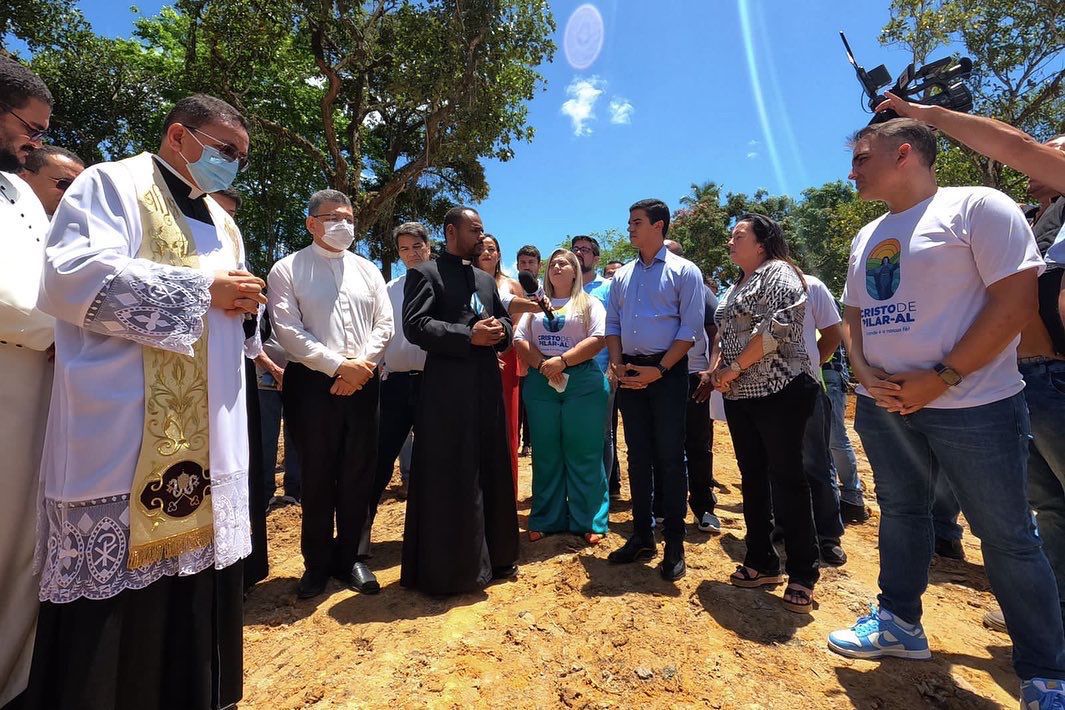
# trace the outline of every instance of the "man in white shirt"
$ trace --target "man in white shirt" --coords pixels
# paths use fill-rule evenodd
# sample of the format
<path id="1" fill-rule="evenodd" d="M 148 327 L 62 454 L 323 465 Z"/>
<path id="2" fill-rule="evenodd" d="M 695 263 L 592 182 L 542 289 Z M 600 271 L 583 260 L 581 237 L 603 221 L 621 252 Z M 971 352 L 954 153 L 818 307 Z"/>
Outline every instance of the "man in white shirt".
<path id="1" fill-rule="evenodd" d="M 83 161 L 73 152 L 57 146 L 45 145 L 31 152 L 22 170 L 20 175 L 31 187 L 40 200 L 49 219 L 54 214 L 63 195 L 75 179 L 85 168 Z"/>
<path id="2" fill-rule="evenodd" d="M 822 387 L 817 394 L 803 440 L 803 467 L 810 485 L 814 518 L 822 564 L 837 567 L 845 564 L 847 557 L 840 543 L 844 528 L 841 516 L 839 486 L 831 455 L 830 439 L 832 422 L 832 402 Z M 830 359 L 842 340 L 841 318 L 831 293 L 823 282 L 811 275 L 803 274 L 808 289 L 806 315 L 804 322 L 804 343 L 814 371 L 820 373 L 820 365 Z"/>
<path id="3" fill-rule="evenodd" d="M 47 352 L 53 341 L 53 319 L 36 308 L 47 223 L 44 209 L 28 184 L 15 175 L 32 151 L 38 150 L 51 116 L 52 98 L 46 86 L 34 73 L 12 60 L 0 59 L 0 233 L 4 239 L 4 258 L 0 265 L 0 399 L 0 446 L 4 452 L 4 495 L 0 497 L 0 696 L 0 708 L 24 690 L 28 676 L 38 609 L 38 577 L 33 572 L 34 540 L 41 450 L 53 370 Z"/>
<path id="4" fill-rule="evenodd" d="M 843 298 L 846 347 L 859 383 L 855 425 L 873 469 L 877 499 L 881 507 L 879 606 L 852 627 L 829 634 L 829 648 L 845 656 L 872 659 L 885 657 L 930 658 L 928 641 L 921 626 L 921 597 L 927 586 L 933 544 L 931 503 L 938 476 L 947 476 L 976 535 L 982 540 L 985 569 L 1005 616 L 1013 643 L 1013 661 L 1026 707 L 1047 707 L 1065 701 L 1065 641 L 1054 576 L 1033 528 L 1026 495 L 1026 469 L 1031 431 L 1016 359 L 1020 331 L 1037 312 L 1036 280 L 1043 268 L 1032 233 L 1019 209 L 1006 195 L 985 187 L 938 188 L 935 177 L 936 137 L 928 126 L 909 119 L 896 119 L 862 128 L 854 137 L 851 175 L 863 200 L 883 200 L 891 211 L 863 227 L 854 240 Z"/>
<path id="5" fill-rule="evenodd" d="M 353 211 L 349 198 L 338 190 L 321 190 L 310 196 L 306 226 L 314 239 L 311 245 L 277 262 L 269 273 L 269 302 L 274 333 L 289 357 L 282 392 L 284 407 L 301 455 L 302 475 L 302 508 L 301 549 L 306 570 L 297 587 L 298 598 L 312 598 L 324 592 L 330 574 L 361 593 L 377 593 L 381 587 L 368 567 L 356 556 L 370 506 L 377 455 L 379 374 L 375 371 L 393 333 L 393 313 L 383 277 L 372 262 L 348 250 L 354 240 Z"/>
<path id="6" fill-rule="evenodd" d="M 377 466 L 369 513 L 360 554 L 368 553 L 369 536 L 380 500 L 392 476 L 394 465 L 412 431 L 419 403 L 421 378 L 426 358 L 426 351 L 408 341 L 401 327 L 396 327 L 381 360 L 380 422 Z M 399 256 L 407 270 L 428 260 L 431 253 L 427 229 L 419 222 L 406 222 L 395 228 L 393 237 Z M 402 311 L 404 286 L 407 278 L 406 273 L 386 284 L 394 319 Z"/>

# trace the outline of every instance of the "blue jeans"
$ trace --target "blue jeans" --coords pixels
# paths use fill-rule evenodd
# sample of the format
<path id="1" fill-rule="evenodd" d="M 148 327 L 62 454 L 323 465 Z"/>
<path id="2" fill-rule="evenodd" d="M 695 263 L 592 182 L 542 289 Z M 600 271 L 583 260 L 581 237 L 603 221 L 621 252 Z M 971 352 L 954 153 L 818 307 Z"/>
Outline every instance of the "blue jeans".
<path id="1" fill-rule="evenodd" d="M 844 531 L 840 510 L 840 492 L 830 454 L 830 437 L 832 406 L 827 395 L 819 386 L 813 397 L 813 408 L 806 425 L 802 443 L 802 465 L 809 484 L 814 519 L 819 545 L 839 544 Z"/>
<path id="2" fill-rule="evenodd" d="M 260 388 L 258 392 L 260 411 L 262 439 L 263 473 L 265 481 L 263 506 L 267 505 L 276 492 L 275 473 L 277 458 L 279 436 L 281 432 L 283 410 L 281 392 L 275 389 L 266 389 Z M 283 484 L 285 494 L 299 500 L 301 496 L 301 483 L 300 460 L 293 437 L 290 435 L 288 423 L 286 419 L 284 423 L 285 439 L 285 451 Z"/>
<path id="3" fill-rule="evenodd" d="M 932 508 L 933 528 L 935 537 L 946 540 L 961 540 L 963 536 L 963 530 L 957 519 L 962 509 L 950 481 L 945 477 L 939 477 L 936 483 Z"/>
<path id="4" fill-rule="evenodd" d="M 682 358 L 665 376 L 641 390 L 618 388 L 616 395 L 622 417 L 625 438 L 628 449 L 628 467 L 635 537 L 648 543 L 653 540 L 652 497 L 657 494 L 664 518 L 665 540 L 682 541 L 685 533 L 684 523 L 688 491 L 684 451 L 686 406 L 688 391 L 687 358 Z M 653 470 L 660 474 L 661 490 L 656 492 L 653 485 Z"/>
<path id="5" fill-rule="evenodd" d="M 839 484 L 839 498 L 843 502 L 860 507 L 864 507 L 863 488 L 858 472 L 856 456 L 848 436 L 845 425 L 846 395 L 846 384 L 843 373 L 835 370 L 823 369 L 822 374 L 826 387 L 826 392 L 832 404 L 831 416 L 830 445 L 832 461 Z"/>
<path id="6" fill-rule="evenodd" d="M 1029 447 L 1028 470 L 1028 499 L 1036 515 L 1038 529 L 1047 557 L 1056 575 L 1063 618 L 1065 618 L 1065 430 L 1065 361 L 1053 361 L 1045 363 L 1020 363 L 1019 368 L 1026 384 L 1024 394 L 1028 405 L 1034 438 Z"/>
<path id="7" fill-rule="evenodd" d="M 919 624 L 922 612 L 921 597 L 928 585 L 928 571 L 933 551 L 932 506 L 936 481 L 941 474 L 949 479 L 975 536 L 981 540 L 986 572 L 1002 609 L 1013 644 L 1013 664 L 1022 681 L 1035 677 L 1065 679 L 1065 640 L 1055 579 L 1033 525 L 1025 493 L 1030 424 L 1023 393 L 986 405 L 960 409 L 926 408 L 905 416 L 883 410 L 870 397 L 859 396 L 855 424 L 873 469 L 877 499 L 881 508 L 879 604 L 905 621 Z"/>

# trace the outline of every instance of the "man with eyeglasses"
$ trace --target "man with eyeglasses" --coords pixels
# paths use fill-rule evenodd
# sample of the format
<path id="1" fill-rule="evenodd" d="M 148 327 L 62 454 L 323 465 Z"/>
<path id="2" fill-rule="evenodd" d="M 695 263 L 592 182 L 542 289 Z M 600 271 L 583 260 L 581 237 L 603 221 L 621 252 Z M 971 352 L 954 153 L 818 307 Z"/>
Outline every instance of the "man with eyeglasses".
<path id="1" fill-rule="evenodd" d="M 45 145 L 31 152 L 27 158 L 20 175 L 31 187 L 41 202 L 49 219 L 53 216 L 64 194 L 76 177 L 85 170 L 84 162 L 74 153 L 58 146 Z"/>
<path id="2" fill-rule="evenodd" d="M 196 94 L 178 101 L 165 118 L 158 151 L 89 166 L 60 202 L 47 238 L 39 307 L 56 318 L 55 375 L 42 464 L 40 619 L 26 700 L 26 707 L 122 708 L 216 708 L 234 705 L 242 696 L 243 559 L 251 552 L 248 501 L 249 452 L 244 369 L 244 314 L 254 315 L 264 301 L 262 280 L 243 270 L 245 255 L 241 234 L 230 216 L 209 194 L 229 187 L 247 156 L 249 141 L 247 120 L 226 101 Z"/>
<path id="3" fill-rule="evenodd" d="M 354 240 L 354 212 L 348 196 L 336 190 L 319 190 L 309 200 L 306 227 L 313 240 L 309 246 L 276 262 L 269 275 L 269 301 L 274 334 L 290 358 L 284 373 L 283 406 L 301 457 L 302 526 L 301 545 L 305 571 L 296 588 L 297 598 L 308 599 L 324 593 L 330 575 L 361 594 L 376 594 L 381 586 L 357 553 L 371 507 L 378 449 L 378 400 L 380 381 L 377 368 L 393 334 L 393 311 L 384 279 L 373 263 L 349 250 Z"/>
<path id="4" fill-rule="evenodd" d="M 5 454 L 0 476 L 4 483 L 4 494 L 0 498 L 0 696 L 0 708 L 26 688 L 38 611 L 38 577 L 33 573 L 34 535 L 40 459 L 52 377 L 52 366 L 47 352 L 53 341 L 53 319 L 36 308 L 48 220 L 31 187 L 16 175 L 31 152 L 40 147 L 40 136 L 34 125 L 46 128 L 50 118 L 52 97 L 44 83 L 34 73 L 12 60 L 0 59 L 0 233 L 4 240 L 4 258 L 0 262 L 0 400 L 0 448 Z M 32 123 L 28 126 L 14 112 L 22 113 Z"/>

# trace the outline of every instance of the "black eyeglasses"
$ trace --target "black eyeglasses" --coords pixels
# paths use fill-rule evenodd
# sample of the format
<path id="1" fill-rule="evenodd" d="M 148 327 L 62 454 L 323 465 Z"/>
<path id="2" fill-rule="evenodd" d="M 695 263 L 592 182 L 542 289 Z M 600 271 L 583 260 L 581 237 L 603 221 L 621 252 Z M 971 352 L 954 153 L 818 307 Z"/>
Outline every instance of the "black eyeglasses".
<path id="1" fill-rule="evenodd" d="M 48 176 L 44 176 L 48 179 L 54 182 L 57 189 L 64 191 L 70 187 L 73 181 L 73 178 L 53 178 Z"/>
<path id="2" fill-rule="evenodd" d="M 48 129 L 42 129 L 34 126 L 25 120 L 8 105 L 0 104 L 3 109 L 15 117 L 27 130 L 27 138 L 31 141 L 39 141 L 48 135 Z"/>
<path id="3" fill-rule="evenodd" d="M 586 253 L 596 255 L 595 250 L 590 247 L 581 246 L 577 246 L 572 248 L 572 252 L 577 254 Z"/>
<path id="4" fill-rule="evenodd" d="M 318 219 L 324 223 L 327 222 L 344 222 L 350 224 L 354 224 L 353 218 L 335 213 L 322 213 L 320 214 L 312 214 L 311 217 Z"/>
<path id="5" fill-rule="evenodd" d="M 245 171 L 249 166 L 249 162 L 247 154 L 242 155 L 235 146 L 225 141 L 216 138 L 198 128 L 185 126 L 190 130 L 207 137 L 220 145 L 212 146 L 225 158 L 230 162 L 237 161 L 241 172 Z"/>

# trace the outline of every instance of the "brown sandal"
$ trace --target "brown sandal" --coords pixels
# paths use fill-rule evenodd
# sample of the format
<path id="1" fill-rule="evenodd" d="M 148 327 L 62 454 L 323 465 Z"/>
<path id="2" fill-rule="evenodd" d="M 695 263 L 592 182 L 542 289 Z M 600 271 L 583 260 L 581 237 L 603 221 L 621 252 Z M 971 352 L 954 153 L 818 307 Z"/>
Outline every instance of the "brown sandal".
<path id="1" fill-rule="evenodd" d="M 591 532 L 586 532 L 583 536 L 587 544 L 592 545 L 597 545 L 606 537 L 602 534 Z"/>
<path id="2" fill-rule="evenodd" d="M 782 600 L 783 606 L 790 611 L 797 613 L 808 614 L 812 612 L 814 605 L 813 594 L 813 590 L 805 587 L 796 583 L 789 583 L 786 588 Z M 799 601 L 789 601 L 789 597 L 793 600 Z"/>
<path id="3" fill-rule="evenodd" d="M 538 531 L 528 531 L 528 538 L 530 542 L 537 542 L 541 540 L 545 537 L 545 533 Z"/>
<path id="4" fill-rule="evenodd" d="M 756 588 L 764 586 L 774 586 L 784 582 L 784 577 L 779 574 L 765 574 L 741 564 L 729 578 L 731 584 L 741 588 Z"/>

